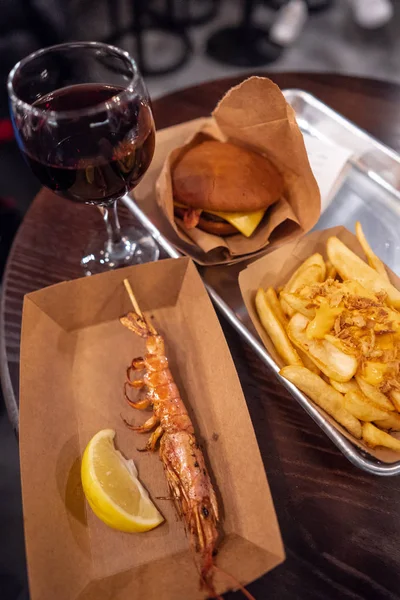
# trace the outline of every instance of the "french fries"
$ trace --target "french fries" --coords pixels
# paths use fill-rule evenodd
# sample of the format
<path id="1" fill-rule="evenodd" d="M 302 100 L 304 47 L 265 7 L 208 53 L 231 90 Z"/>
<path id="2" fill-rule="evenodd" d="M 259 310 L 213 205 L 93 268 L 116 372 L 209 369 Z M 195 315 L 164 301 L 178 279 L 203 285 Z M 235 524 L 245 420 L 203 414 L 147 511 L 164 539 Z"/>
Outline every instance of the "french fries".
<path id="1" fill-rule="evenodd" d="M 394 410 L 394 406 L 392 402 L 381 392 L 375 387 L 369 384 L 360 376 L 356 376 L 356 381 L 363 394 L 373 402 L 377 406 L 384 410 L 390 411 Z"/>
<path id="2" fill-rule="evenodd" d="M 329 379 L 329 383 L 338 391 L 343 394 L 345 394 L 352 391 L 359 391 L 360 389 L 355 379 L 351 379 L 350 381 L 344 382 L 338 382 L 333 379 Z"/>
<path id="3" fill-rule="evenodd" d="M 286 364 L 291 365 L 302 365 L 301 359 L 296 351 L 293 347 L 281 323 L 275 315 L 268 302 L 264 290 L 260 288 L 256 295 L 256 309 L 262 324 L 272 341 L 278 353 Z"/>
<path id="4" fill-rule="evenodd" d="M 297 351 L 299 355 L 304 366 L 310 370 L 318 375 L 320 374 L 320 370 L 307 354 L 307 353 L 303 351 L 299 348 L 297 348 Z"/>
<path id="5" fill-rule="evenodd" d="M 326 279 L 335 279 L 337 275 L 337 271 L 330 261 L 326 261 Z"/>
<path id="6" fill-rule="evenodd" d="M 310 321 L 301 314 L 297 313 L 291 319 L 288 325 L 287 330 L 289 338 L 293 343 L 310 357 L 310 358 L 325 375 L 338 381 L 343 382 L 349 381 L 354 375 L 357 369 L 358 365 L 356 358 L 343 352 L 326 340 L 310 340 L 307 335 L 306 331 Z"/>
<path id="7" fill-rule="evenodd" d="M 353 435 L 359 440 L 361 437 L 361 422 L 347 410 L 344 405 L 343 396 L 321 378 L 304 367 L 294 366 L 288 366 L 281 369 L 280 374 L 290 381 L 306 394 L 320 407 L 330 415 Z"/>
<path id="8" fill-rule="evenodd" d="M 273 288 L 268 288 L 263 299 L 263 290 L 260 288 L 257 293 L 256 300 L 256 308 L 261 321 L 264 327 L 270 336 L 278 353 L 286 364 L 297 364 L 305 366 L 315 373 L 319 374 L 319 369 L 306 354 L 299 349 L 297 351 L 292 345 L 286 334 L 285 328 L 288 324 L 288 320 L 282 309 L 275 291 Z M 282 327 L 277 327 L 279 323 Z"/>
<path id="9" fill-rule="evenodd" d="M 400 391 L 394 390 L 393 389 L 390 393 L 390 397 L 393 404 L 397 412 L 398 411 L 400 414 Z"/>
<path id="10" fill-rule="evenodd" d="M 325 277 L 326 271 L 326 266 L 323 258 L 321 254 L 315 253 L 303 262 L 300 266 L 292 275 L 288 282 L 284 286 L 283 290 L 290 292 L 294 292 L 298 290 L 302 285 L 309 283 L 313 283 L 317 281 L 323 281 Z M 321 279 L 316 280 L 312 280 L 306 275 L 303 274 L 308 271 L 309 267 L 318 266 L 321 272 L 320 275 Z"/>
<path id="11" fill-rule="evenodd" d="M 288 293 L 293 293 L 305 285 L 321 282 L 325 279 L 326 271 L 326 267 L 322 255 L 316 253 L 307 259 L 293 274 L 283 289 L 283 292 Z M 281 305 L 284 313 L 289 316 L 293 316 L 295 311 L 290 307 L 282 297 L 282 291 L 281 294 Z"/>
<path id="12" fill-rule="evenodd" d="M 361 226 L 360 222 L 356 222 L 355 229 L 356 235 L 364 252 L 367 257 L 368 262 L 370 266 L 378 273 L 384 277 L 390 285 L 390 281 L 386 269 L 382 261 L 375 255 L 370 246 L 365 236 Z"/>
<path id="13" fill-rule="evenodd" d="M 283 327 L 286 327 L 288 323 L 288 319 L 283 311 L 277 295 L 275 291 L 271 286 L 265 291 L 266 298 L 271 308 L 280 322 Z"/>
<path id="14" fill-rule="evenodd" d="M 371 422 L 385 419 L 391 415 L 377 407 L 372 403 L 360 392 L 354 391 L 346 392 L 344 399 L 344 406 L 354 416 L 362 421 Z"/>
<path id="15" fill-rule="evenodd" d="M 375 420 L 375 423 L 379 428 L 389 430 L 396 431 L 400 431 L 400 415 L 394 412 L 388 413 L 388 416 L 383 419 L 379 420 Z"/>
<path id="16" fill-rule="evenodd" d="M 400 452 L 400 440 L 390 435 L 389 431 L 400 431 L 400 292 L 390 282 L 385 266 L 372 250 L 365 237 L 361 225 L 356 223 L 356 234 L 367 258 L 368 265 L 336 237 L 329 238 L 326 245 L 326 258 L 319 253 L 313 254 L 298 267 L 288 281 L 275 290 L 270 286 L 266 291 L 259 289 L 256 296 L 256 308 L 261 323 L 271 339 L 285 366 L 280 371 L 281 375 L 290 381 L 357 439 L 372 447 L 381 446 Z"/>
<path id="17" fill-rule="evenodd" d="M 315 317 L 316 309 L 314 308 L 308 308 L 309 304 L 310 304 L 308 298 L 303 298 L 295 294 L 290 293 L 282 291 L 280 296 L 281 300 L 281 303 L 284 303 L 289 306 L 293 314 L 297 312 L 305 316 L 310 320 Z"/>
<path id="18" fill-rule="evenodd" d="M 362 430 L 362 438 L 365 443 L 369 446 L 373 448 L 377 446 L 382 446 L 400 452 L 400 440 L 393 437 L 389 434 L 380 430 L 379 428 L 370 423 L 364 423 Z"/>
<path id="19" fill-rule="evenodd" d="M 386 292 L 390 303 L 395 308 L 400 309 L 400 292 L 382 275 L 376 271 L 367 264 L 336 237 L 330 237 L 327 243 L 327 252 L 329 259 L 343 280 L 354 279 L 363 286 L 375 292 Z"/>

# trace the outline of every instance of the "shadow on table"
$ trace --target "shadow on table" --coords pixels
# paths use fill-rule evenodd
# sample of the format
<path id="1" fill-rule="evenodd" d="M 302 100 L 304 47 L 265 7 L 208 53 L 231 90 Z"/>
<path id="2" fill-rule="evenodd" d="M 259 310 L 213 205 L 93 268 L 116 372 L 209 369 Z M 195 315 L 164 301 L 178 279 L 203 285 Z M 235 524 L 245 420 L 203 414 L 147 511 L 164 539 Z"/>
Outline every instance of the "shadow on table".
<path id="1" fill-rule="evenodd" d="M 1 600 L 29 600 L 24 541 L 22 508 L 18 448 L 17 441 L 12 427 L 8 419 L 2 395 L 0 389 L 0 596 Z"/>

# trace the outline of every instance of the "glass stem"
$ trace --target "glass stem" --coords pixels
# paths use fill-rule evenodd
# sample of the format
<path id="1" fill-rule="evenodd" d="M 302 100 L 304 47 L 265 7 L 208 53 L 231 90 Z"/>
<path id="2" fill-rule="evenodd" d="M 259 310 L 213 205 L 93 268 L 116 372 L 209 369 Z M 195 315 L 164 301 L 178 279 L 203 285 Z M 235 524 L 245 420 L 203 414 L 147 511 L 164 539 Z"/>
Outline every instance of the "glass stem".
<path id="1" fill-rule="evenodd" d="M 107 242 L 106 246 L 108 252 L 112 252 L 116 248 L 121 245 L 122 239 L 121 229 L 118 217 L 117 206 L 117 201 L 113 201 L 115 202 L 109 207 L 99 207 L 107 232 Z"/>

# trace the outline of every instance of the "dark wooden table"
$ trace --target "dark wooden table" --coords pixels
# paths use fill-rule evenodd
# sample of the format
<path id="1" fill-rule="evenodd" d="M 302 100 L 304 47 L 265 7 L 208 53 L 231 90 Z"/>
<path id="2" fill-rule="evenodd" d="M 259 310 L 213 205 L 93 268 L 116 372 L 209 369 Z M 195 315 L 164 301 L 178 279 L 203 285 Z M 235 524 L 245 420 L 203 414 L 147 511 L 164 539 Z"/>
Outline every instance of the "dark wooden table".
<path id="1" fill-rule="evenodd" d="M 351 465 L 338 451 L 294 400 L 289 397 L 268 371 L 226 323 L 222 324 L 239 373 L 257 436 L 275 503 L 287 555 L 285 563 L 248 587 L 258 600 L 315 599 L 400 599 L 400 481 L 396 478 L 379 478 L 367 475 Z M 91 207 L 79 206 L 57 198 L 47 191 L 42 191 L 35 199 L 17 235 L 9 258 L 4 280 L 0 330 L 2 384 L 10 416 L 17 423 L 21 314 L 23 294 L 50 284 L 80 276 L 79 262 L 90 230 L 101 225 L 97 211 Z M 385 143 L 400 151 L 400 86 L 378 81 L 333 75 L 305 74 L 272 74 L 271 78 L 282 88 L 299 88 L 310 92 Z M 153 103 L 157 127 L 161 128 L 208 114 L 226 90 L 244 77 L 204 84 L 171 94 Z M 124 211 L 123 220 L 132 218 Z M 227 599 L 240 596 L 228 593 Z"/>

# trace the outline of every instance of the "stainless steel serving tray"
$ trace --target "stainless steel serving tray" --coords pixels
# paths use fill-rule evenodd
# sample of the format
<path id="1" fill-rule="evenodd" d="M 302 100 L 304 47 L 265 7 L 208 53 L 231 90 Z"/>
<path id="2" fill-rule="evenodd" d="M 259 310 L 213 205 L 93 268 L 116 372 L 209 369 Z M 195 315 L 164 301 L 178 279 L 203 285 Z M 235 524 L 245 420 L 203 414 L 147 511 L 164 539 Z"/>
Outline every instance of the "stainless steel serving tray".
<path id="1" fill-rule="evenodd" d="M 335 143 L 354 151 L 332 201 L 322 215 L 315 229 L 323 229 L 342 224 L 353 231 L 355 221 L 360 220 L 367 237 L 376 252 L 396 273 L 400 274 L 400 190 L 400 156 L 373 138 L 311 95 L 301 90 L 284 90 L 285 97 L 295 110 L 298 123 L 302 131 L 322 140 Z M 305 395 L 289 382 L 279 376 L 279 367 L 267 352 L 252 324 L 243 303 L 238 284 L 238 274 L 258 255 L 245 261 L 229 265 L 199 267 L 199 271 L 216 308 L 221 312 L 266 365 L 341 451 L 353 464 L 370 473 L 387 476 L 400 474 L 400 461 L 389 464 L 381 462 L 352 444 L 324 419 Z M 161 216 L 155 204 L 138 206 L 131 198 L 125 196 L 124 201 L 127 207 L 149 232 L 170 257 L 177 258 L 182 255 L 175 245 L 177 240 L 169 239 L 160 232 Z"/>

